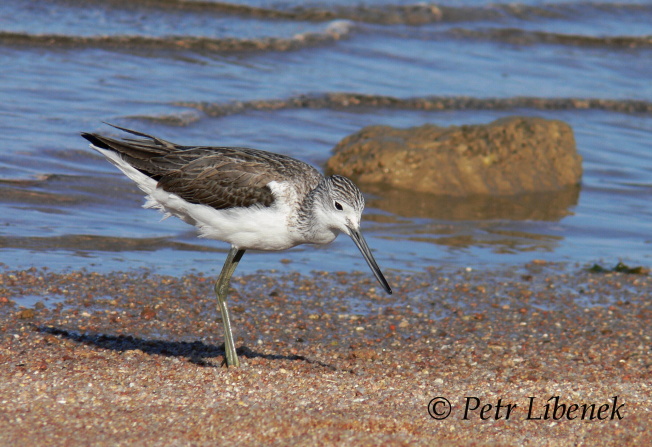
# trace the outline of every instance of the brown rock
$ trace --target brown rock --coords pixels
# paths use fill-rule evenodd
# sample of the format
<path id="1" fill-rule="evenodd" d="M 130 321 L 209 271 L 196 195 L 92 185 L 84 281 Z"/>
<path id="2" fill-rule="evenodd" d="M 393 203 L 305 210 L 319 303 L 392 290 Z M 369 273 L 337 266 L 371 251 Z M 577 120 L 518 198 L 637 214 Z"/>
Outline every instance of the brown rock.
<path id="1" fill-rule="evenodd" d="M 358 182 L 377 184 L 414 191 L 457 196 L 477 194 L 507 195 L 558 190 L 569 185 L 578 185 L 582 174 L 581 159 L 576 150 L 573 132 L 569 125 L 560 121 L 529 117 L 508 117 L 483 125 L 452 126 L 447 128 L 430 125 L 399 130 L 388 126 L 370 126 L 342 140 L 334 149 L 335 155 L 327 161 L 326 172 L 342 174 Z"/>
<path id="2" fill-rule="evenodd" d="M 154 319 L 156 316 L 156 311 L 150 307 L 145 307 L 141 312 L 140 316 L 142 319 L 149 320 Z"/>
<path id="3" fill-rule="evenodd" d="M 32 309 L 24 309 L 18 312 L 18 318 L 21 319 L 31 319 L 35 317 L 35 311 Z"/>

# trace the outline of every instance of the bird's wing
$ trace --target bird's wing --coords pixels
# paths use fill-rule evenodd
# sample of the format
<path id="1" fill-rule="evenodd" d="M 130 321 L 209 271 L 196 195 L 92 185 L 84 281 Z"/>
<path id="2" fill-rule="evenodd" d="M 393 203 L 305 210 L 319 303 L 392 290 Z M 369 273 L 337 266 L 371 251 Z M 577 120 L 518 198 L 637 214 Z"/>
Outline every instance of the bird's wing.
<path id="1" fill-rule="evenodd" d="M 248 207 L 254 205 L 270 206 L 274 200 L 271 190 L 266 186 L 274 177 L 268 172 L 260 169 L 260 163 L 241 161 L 233 158 L 233 150 L 224 148 L 196 148 L 182 151 L 178 151 L 151 161 L 160 168 L 165 166 L 165 172 L 158 180 L 158 186 L 168 192 L 173 193 L 192 203 L 207 205 L 217 209 L 223 209 L 235 207 Z"/>
<path id="2" fill-rule="evenodd" d="M 221 147 L 201 147 L 181 146 L 153 136 L 118 126 L 110 125 L 116 128 L 142 138 L 127 138 L 119 140 L 95 134 L 82 133 L 83 137 L 99 148 L 118 152 L 127 163 L 158 182 L 158 186 L 168 192 L 176 194 L 191 203 L 207 205 L 217 209 L 225 209 L 235 207 L 247 207 L 255 205 L 271 206 L 275 198 L 267 184 L 273 181 L 282 182 L 295 180 L 295 188 L 298 196 L 303 196 L 316 187 L 322 175 L 313 167 L 296 159 L 278 154 L 247 148 Z"/>
<path id="3" fill-rule="evenodd" d="M 308 179 L 312 190 L 317 182 L 312 180 L 317 171 L 311 166 L 288 157 L 256 150 L 243 148 L 215 148 L 199 147 L 175 151 L 162 157 L 156 157 L 149 161 L 157 167 L 158 172 L 164 172 L 158 179 L 158 186 L 167 191 L 178 195 L 189 202 L 206 205 L 218 209 L 225 209 L 235 207 L 249 207 L 254 205 L 271 206 L 275 199 L 268 185 L 271 181 L 282 182 L 287 181 L 297 176 Z"/>

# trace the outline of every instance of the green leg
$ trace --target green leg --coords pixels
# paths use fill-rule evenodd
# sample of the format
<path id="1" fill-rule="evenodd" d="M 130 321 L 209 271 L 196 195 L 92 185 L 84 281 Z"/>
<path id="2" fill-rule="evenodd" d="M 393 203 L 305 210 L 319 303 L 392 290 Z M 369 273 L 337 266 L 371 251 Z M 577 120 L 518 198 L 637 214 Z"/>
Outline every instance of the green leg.
<path id="1" fill-rule="evenodd" d="M 219 277 L 215 285 L 215 289 L 224 327 L 225 335 L 225 346 L 227 366 L 239 367 L 239 363 L 232 333 L 230 319 L 226 300 L 231 277 L 233 274 L 245 251 L 232 246 L 229 252 Z"/>

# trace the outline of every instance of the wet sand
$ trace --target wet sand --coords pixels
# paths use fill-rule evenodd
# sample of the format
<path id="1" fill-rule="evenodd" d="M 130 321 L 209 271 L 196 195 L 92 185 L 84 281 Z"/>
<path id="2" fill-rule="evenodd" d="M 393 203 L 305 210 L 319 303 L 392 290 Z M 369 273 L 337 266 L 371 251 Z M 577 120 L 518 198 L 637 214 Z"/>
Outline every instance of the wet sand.
<path id="1" fill-rule="evenodd" d="M 60 274 L 41 269 L 22 271 L 0 270 L 0 445 L 430 445 L 442 441 L 449 445 L 648 445 L 652 443 L 652 343 L 652 280 L 648 273 L 590 272 L 586 267 L 534 262 L 517 268 L 449 271 L 431 269 L 415 274 L 388 275 L 396 294 L 386 297 L 367 273 L 315 273 L 310 276 L 269 272 L 234 278 L 231 305 L 235 337 L 243 367 L 236 369 L 223 368 L 222 329 L 212 292 L 212 278 L 201 276 L 166 277 L 142 272 L 104 274 L 76 271 Z M 428 411 L 445 413 L 445 401 L 428 406 L 435 397 L 444 397 L 453 405 L 449 417 L 437 421 Z"/>

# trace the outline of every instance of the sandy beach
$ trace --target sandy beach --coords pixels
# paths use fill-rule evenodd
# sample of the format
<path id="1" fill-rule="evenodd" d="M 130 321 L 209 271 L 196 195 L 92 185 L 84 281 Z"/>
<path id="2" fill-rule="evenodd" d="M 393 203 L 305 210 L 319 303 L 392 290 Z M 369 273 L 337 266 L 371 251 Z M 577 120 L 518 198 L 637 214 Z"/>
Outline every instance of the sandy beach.
<path id="1" fill-rule="evenodd" d="M 422 273 L 387 276 L 396 291 L 392 297 L 380 293 L 370 275 L 347 273 L 302 275 L 267 272 L 234 278 L 231 304 L 236 342 L 243 366 L 237 369 L 223 367 L 222 327 L 212 293 L 213 278 L 196 275 L 165 277 L 142 271 L 106 274 L 77 271 L 56 274 L 40 268 L 14 272 L 5 267 L 0 276 L 0 445 L 432 445 L 437 442 L 455 445 L 646 445 L 652 442 L 649 426 L 652 421 L 651 279 L 648 273 L 592 272 L 585 266 L 534 262 L 512 269 L 442 271 L 430 268 Z"/>

